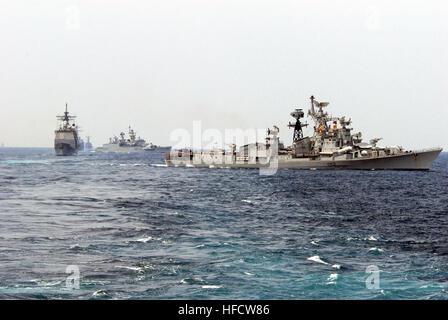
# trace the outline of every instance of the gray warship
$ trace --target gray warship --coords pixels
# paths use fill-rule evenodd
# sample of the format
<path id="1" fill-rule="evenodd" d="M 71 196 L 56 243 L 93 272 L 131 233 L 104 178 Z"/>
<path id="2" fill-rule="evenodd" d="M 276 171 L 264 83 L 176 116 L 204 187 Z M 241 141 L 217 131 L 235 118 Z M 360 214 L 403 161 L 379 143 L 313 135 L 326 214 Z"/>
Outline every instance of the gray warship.
<path id="1" fill-rule="evenodd" d="M 83 139 L 79 136 L 77 137 L 79 137 L 78 140 L 78 151 L 84 151 L 85 147 L 85 144 Z M 79 127 L 78 129 L 78 134 L 79 132 Z"/>
<path id="2" fill-rule="evenodd" d="M 126 134 L 123 132 L 120 133 L 120 139 L 116 136 L 109 138 L 109 143 L 103 144 L 103 146 L 96 148 L 94 152 L 105 152 L 126 153 L 143 152 L 145 147 L 149 145 L 145 140 L 141 138 L 136 136 L 136 132 L 129 126 L 128 134 L 129 138 L 126 138 Z"/>
<path id="3" fill-rule="evenodd" d="M 167 166 L 206 167 L 217 168 L 265 168 L 274 166 L 279 169 L 351 169 L 374 170 L 428 170 L 443 148 L 435 148 L 416 151 L 406 151 L 400 146 L 381 147 L 376 145 L 381 138 L 370 139 L 369 143 L 363 142 L 361 132 L 352 134 L 351 120 L 344 117 L 333 117 L 323 110 L 328 106 L 329 102 L 319 102 L 311 95 L 311 106 L 307 114 L 314 122 L 313 136 L 304 137 L 303 128 L 309 125 L 300 121 L 305 115 L 303 109 L 296 109 L 290 114 L 296 121 L 288 123 L 288 127 L 294 128 L 292 145 L 286 148 L 278 139 L 279 128 L 275 126 L 267 131 L 266 143 L 255 143 L 242 146 L 236 152 L 236 145 L 232 145 L 230 150 L 194 151 L 190 149 L 185 149 L 170 153 L 166 153 L 165 161 Z"/>
<path id="4" fill-rule="evenodd" d="M 59 128 L 55 130 L 55 134 L 54 147 L 56 155 L 61 156 L 69 156 L 76 155 L 79 148 L 79 142 L 78 129 L 74 123 L 70 124 L 70 121 L 77 117 L 73 116 L 69 116 L 68 107 L 66 103 L 65 114 L 61 116 L 57 116 L 57 119 L 61 121 Z"/>
<path id="5" fill-rule="evenodd" d="M 126 134 L 123 132 L 120 133 L 120 139 L 116 136 L 109 138 L 109 143 L 103 144 L 103 146 L 96 148 L 94 152 L 104 152 L 127 153 L 131 153 L 152 151 L 163 152 L 169 151 L 172 147 L 163 147 L 155 145 L 151 143 L 147 143 L 143 138 L 137 137 L 136 132 L 129 126 L 128 134 L 129 138 L 126 138 Z"/>
<path id="6" fill-rule="evenodd" d="M 87 141 L 85 145 L 86 152 L 87 151 L 92 151 L 93 149 L 93 145 L 90 140 L 90 136 L 87 136 Z"/>

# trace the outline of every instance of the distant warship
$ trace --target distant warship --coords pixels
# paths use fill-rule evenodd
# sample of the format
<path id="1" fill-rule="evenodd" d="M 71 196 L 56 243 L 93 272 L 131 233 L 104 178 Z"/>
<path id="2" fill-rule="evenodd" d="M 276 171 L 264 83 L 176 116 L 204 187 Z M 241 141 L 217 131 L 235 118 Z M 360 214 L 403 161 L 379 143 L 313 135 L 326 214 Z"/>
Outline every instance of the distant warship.
<path id="1" fill-rule="evenodd" d="M 70 116 L 68 110 L 67 103 L 66 105 L 65 111 L 63 116 L 57 116 L 57 119 L 61 121 L 59 128 L 55 131 L 55 135 L 54 146 L 56 155 L 61 156 L 67 156 L 76 155 L 79 148 L 79 139 L 78 132 L 77 128 L 75 124 L 70 124 L 70 120 L 74 120 L 75 116 Z"/>
<path id="2" fill-rule="evenodd" d="M 330 103 L 326 102 L 319 102 L 311 95 L 311 107 L 308 114 L 314 122 L 314 131 L 312 137 L 304 137 L 302 128 L 308 125 L 299 121 L 305 114 L 302 109 L 296 109 L 290 114 L 296 121 L 287 125 L 294 129 L 292 146 L 286 148 L 278 139 L 279 128 L 275 126 L 267 132 L 266 143 L 256 143 L 240 146 L 238 153 L 234 144 L 231 151 L 222 150 L 202 151 L 196 152 L 188 149 L 166 154 L 166 166 L 210 167 L 225 168 L 259 168 L 270 167 L 274 164 L 279 169 L 362 169 L 369 170 L 384 169 L 407 170 L 428 170 L 443 148 L 436 148 L 417 151 L 406 151 L 400 146 L 382 147 L 376 145 L 381 138 L 372 139 L 369 144 L 362 142 L 362 133 L 351 134 L 351 119 L 331 117 L 323 110 Z"/>
<path id="3" fill-rule="evenodd" d="M 103 146 L 95 149 L 96 152 L 109 152 L 126 153 L 130 153 L 150 151 L 159 151 L 164 152 L 169 151 L 171 147 L 162 147 L 148 143 L 143 139 L 136 136 L 136 132 L 129 126 L 128 134 L 129 138 L 126 138 L 126 134 L 123 132 L 120 133 L 120 139 L 116 136 L 109 138 L 109 143 L 103 144 Z"/>
<path id="4" fill-rule="evenodd" d="M 85 143 L 85 147 L 86 151 L 91 151 L 93 150 L 93 146 L 91 142 L 90 141 L 90 136 L 87 136 L 87 142 Z"/>
<path id="5" fill-rule="evenodd" d="M 84 151 L 85 147 L 85 144 L 83 139 L 79 136 L 77 137 L 79 137 L 78 140 L 78 151 Z M 78 131 L 79 133 L 79 129 L 78 127 Z"/>

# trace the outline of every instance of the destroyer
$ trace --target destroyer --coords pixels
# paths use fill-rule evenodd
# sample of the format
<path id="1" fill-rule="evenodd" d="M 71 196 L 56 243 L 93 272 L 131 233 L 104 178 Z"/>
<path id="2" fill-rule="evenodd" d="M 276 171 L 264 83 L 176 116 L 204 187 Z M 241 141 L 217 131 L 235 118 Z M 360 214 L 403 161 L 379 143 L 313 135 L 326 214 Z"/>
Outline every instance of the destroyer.
<path id="1" fill-rule="evenodd" d="M 67 156 L 76 155 L 79 148 L 79 142 L 78 129 L 74 123 L 70 124 L 70 120 L 74 120 L 75 116 L 70 116 L 68 110 L 67 103 L 66 106 L 65 111 L 63 116 L 57 116 L 57 119 L 61 121 L 60 127 L 55 131 L 55 135 L 54 146 L 56 155 L 61 156 Z"/>
<path id="2" fill-rule="evenodd" d="M 78 151 L 84 151 L 85 147 L 85 144 L 83 139 L 78 135 L 79 139 L 78 137 Z M 79 127 L 78 129 L 78 134 L 79 132 Z"/>
<path id="3" fill-rule="evenodd" d="M 164 152 L 169 151 L 171 147 L 163 147 L 155 145 L 151 143 L 147 143 L 144 139 L 136 136 L 136 132 L 129 126 L 128 134 L 129 138 L 126 138 L 126 134 L 123 132 L 120 133 L 120 138 L 115 136 L 109 139 L 109 143 L 105 144 L 101 147 L 95 149 L 96 152 L 109 152 L 126 153 L 130 153 L 150 151 L 157 151 Z"/>
<path id="4" fill-rule="evenodd" d="M 95 149 L 96 152 L 108 152 L 127 153 L 142 152 L 148 144 L 145 140 L 141 138 L 136 136 L 136 132 L 129 126 L 129 130 L 128 132 L 129 138 L 126 138 L 126 134 L 123 132 L 120 133 L 120 139 L 116 136 L 109 138 L 109 143 L 103 144 L 103 146 Z"/>
<path id="5" fill-rule="evenodd" d="M 280 169 L 362 169 L 370 170 L 381 169 L 410 170 L 428 170 L 441 151 L 441 148 L 436 148 L 418 151 L 406 151 L 401 147 L 397 146 L 387 147 L 380 147 L 376 145 L 381 138 L 372 139 L 369 143 L 362 142 L 362 136 L 360 132 L 352 134 L 351 119 L 331 117 L 324 109 L 330 103 L 326 102 L 319 102 L 311 95 L 311 105 L 308 115 L 312 118 L 314 125 L 313 135 L 309 137 L 304 137 L 302 128 L 308 125 L 299 120 L 305 116 L 303 109 L 296 109 L 290 114 L 296 121 L 287 125 L 294 129 L 292 146 L 285 148 L 278 138 L 279 129 L 275 126 L 267 131 L 266 144 L 256 143 L 242 146 L 236 152 L 236 146 L 232 145 L 231 151 L 219 150 L 196 152 L 188 149 L 166 154 L 166 166 L 212 167 L 225 168 L 261 168 L 274 166 Z"/>
<path id="6" fill-rule="evenodd" d="M 87 141 L 85 145 L 86 152 L 87 151 L 92 151 L 93 149 L 93 145 L 90 140 L 90 136 L 87 136 Z"/>

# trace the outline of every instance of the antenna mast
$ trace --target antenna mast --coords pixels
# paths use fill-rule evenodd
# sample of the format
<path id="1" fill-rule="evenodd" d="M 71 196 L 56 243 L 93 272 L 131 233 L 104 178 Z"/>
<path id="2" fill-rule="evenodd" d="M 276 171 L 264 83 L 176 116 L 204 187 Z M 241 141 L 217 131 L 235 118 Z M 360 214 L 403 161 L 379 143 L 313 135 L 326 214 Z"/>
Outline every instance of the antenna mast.
<path id="1" fill-rule="evenodd" d="M 70 116 L 68 110 L 68 103 L 66 103 L 64 115 L 60 116 L 57 116 L 57 119 L 61 121 L 62 121 L 62 128 L 65 129 L 69 128 L 70 126 L 70 120 L 74 119 L 77 117 L 75 116 Z"/>
<path id="2" fill-rule="evenodd" d="M 304 117 L 304 114 L 303 109 L 295 109 L 291 114 L 292 117 L 296 119 L 295 123 L 293 123 L 289 122 L 288 127 L 292 128 L 293 126 L 294 130 L 293 137 L 293 142 L 297 142 L 303 139 L 303 132 L 302 128 L 308 125 L 306 124 L 302 124 L 299 119 Z"/>

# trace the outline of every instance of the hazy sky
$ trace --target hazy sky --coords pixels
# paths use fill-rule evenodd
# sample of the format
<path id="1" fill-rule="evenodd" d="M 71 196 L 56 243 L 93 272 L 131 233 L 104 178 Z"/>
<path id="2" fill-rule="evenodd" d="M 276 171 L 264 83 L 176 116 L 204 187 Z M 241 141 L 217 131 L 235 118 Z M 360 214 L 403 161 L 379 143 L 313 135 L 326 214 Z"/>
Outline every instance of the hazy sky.
<path id="1" fill-rule="evenodd" d="M 265 128 L 279 124 L 281 137 L 288 145 L 292 139 L 292 130 L 286 128 L 293 105 L 309 108 L 309 95 L 314 94 L 318 100 L 331 102 L 327 111 L 336 116 L 346 115 L 352 118 L 355 131 L 363 131 L 363 138 L 383 137 L 383 145 L 401 145 L 409 149 L 436 146 L 448 147 L 448 7 L 445 1 L 259 1 L 200 0 L 192 1 L 66 0 L 44 1 L 0 0 L 0 88 L 0 141 L 9 146 L 52 146 L 57 114 L 61 114 L 67 101 L 71 112 L 77 116 L 84 135 L 90 134 L 96 147 L 131 124 L 141 136 L 157 144 L 169 144 L 170 132 L 179 128 L 192 129 L 192 120 L 202 120 L 203 128 Z"/>

